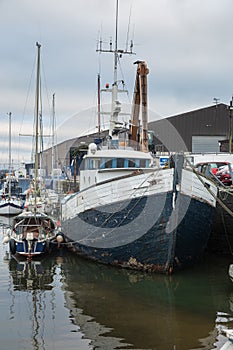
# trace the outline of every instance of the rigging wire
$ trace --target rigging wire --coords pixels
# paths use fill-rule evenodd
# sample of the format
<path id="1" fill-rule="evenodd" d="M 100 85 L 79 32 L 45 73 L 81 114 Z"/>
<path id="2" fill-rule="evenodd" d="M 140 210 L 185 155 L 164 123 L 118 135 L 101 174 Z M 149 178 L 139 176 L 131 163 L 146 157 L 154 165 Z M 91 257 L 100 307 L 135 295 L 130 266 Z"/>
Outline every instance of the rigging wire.
<path id="1" fill-rule="evenodd" d="M 134 204 L 132 208 L 129 208 L 128 213 L 117 223 L 116 227 L 113 227 L 109 232 L 105 233 L 105 237 L 107 236 L 116 230 L 127 218 L 130 213 L 131 213 L 144 197 L 146 192 L 147 192 L 149 187 L 142 187 L 145 182 L 149 180 L 150 177 L 157 177 L 157 175 L 159 175 L 161 170 L 159 169 L 154 169 L 154 172 L 152 169 L 152 173 L 145 177 L 138 187 L 134 189 L 134 190 L 130 195 L 128 199 L 133 198 L 134 194 L 140 189 L 140 186 L 143 190 L 143 191 L 139 197 L 138 196 L 135 204 Z M 101 225 L 102 229 L 106 223 L 115 215 L 114 211 L 113 213 L 109 213 L 109 215 L 104 221 Z M 67 245 L 71 244 L 80 243 L 81 241 L 80 239 L 79 241 L 69 242 L 68 241 Z M 100 229 L 98 227 L 93 230 L 92 229 L 91 235 Z M 125 203 L 122 203 L 119 208 L 119 210 L 125 206 Z M 89 239 L 88 238 L 86 235 L 85 240 Z M 92 240 L 93 240 L 93 238 L 89 238 Z M 70 210 L 74 207 L 70 208 Z M 86 204 L 87 206 L 87 201 Z"/>
<path id="2" fill-rule="evenodd" d="M 131 3 L 130 10 L 129 19 L 127 31 L 126 42 L 126 51 L 128 51 L 129 36 L 130 27 L 131 15 L 132 9 L 132 5 Z"/>
<path id="3" fill-rule="evenodd" d="M 29 94 L 31 90 L 33 74 L 34 74 L 36 65 L 36 60 L 37 56 L 35 55 L 33 66 L 30 77 L 29 82 L 26 98 L 25 104 L 23 109 L 23 113 L 22 118 L 23 116 L 19 130 L 19 135 L 21 132 L 24 120 L 26 114 L 26 110 L 28 103 L 29 98 Z"/>
<path id="4" fill-rule="evenodd" d="M 18 161 L 20 156 L 21 157 L 20 151 L 21 137 L 23 135 L 21 135 L 24 122 L 25 122 L 26 112 L 29 103 L 30 93 L 31 89 L 32 91 L 32 81 L 34 74 L 36 70 L 35 67 L 36 67 L 37 55 L 38 54 L 35 54 L 34 59 L 33 66 L 32 68 L 30 77 L 27 91 L 26 98 L 23 110 L 21 123 L 19 129 L 18 139 L 19 143 L 18 154 Z M 32 156 L 31 159 L 32 161 Z M 34 145 L 34 142 L 33 143 Z"/>

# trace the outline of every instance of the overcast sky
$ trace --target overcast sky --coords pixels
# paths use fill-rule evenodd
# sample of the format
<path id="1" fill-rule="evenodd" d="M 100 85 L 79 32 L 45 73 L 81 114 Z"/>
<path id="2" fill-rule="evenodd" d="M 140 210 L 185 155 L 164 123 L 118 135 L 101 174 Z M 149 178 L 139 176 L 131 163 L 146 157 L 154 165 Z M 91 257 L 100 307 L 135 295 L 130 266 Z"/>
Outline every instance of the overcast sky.
<path id="1" fill-rule="evenodd" d="M 28 0 L 0 0 L 0 116 L 1 120 L 0 141 L 2 160 L 7 152 L 8 138 L 8 113 L 12 111 L 12 156 L 15 162 L 21 160 L 30 160 L 32 139 L 18 136 L 19 133 L 32 133 L 34 116 L 36 41 L 41 43 L 42 76 L 43 104 L 43 120 L 45 129 L 51 122 L 51 107 L 53 92 L 56 97 L 56 121 L 58 141 L 78 136 L 96 125 L 95 109 L 97 101 L 97 75 L 100 71 L 103 87 L 106 82 L 112 83 L 113 56 L 106 54 L 99 55 L 96 51 L 97 42 L 100 35 L 107 49 L 111 36 L 114 40 L 116 0 L 42 0 L 38 1 Z M 119 0 L 119 48 L 125 49 L 127 40 L 133 39 L 135 55 L 122 57 L 119 78 L 124 80 L 129 91 L 128 101 L 131 102 L 136 70 L 133 62 L 139 59 L 146 60 L 150 71 L 148 78 L 150 120 L 161 118 L 212 105 L 214 97 L 228 104 L 233 92 L 233 43 L 232 0 Z"/>

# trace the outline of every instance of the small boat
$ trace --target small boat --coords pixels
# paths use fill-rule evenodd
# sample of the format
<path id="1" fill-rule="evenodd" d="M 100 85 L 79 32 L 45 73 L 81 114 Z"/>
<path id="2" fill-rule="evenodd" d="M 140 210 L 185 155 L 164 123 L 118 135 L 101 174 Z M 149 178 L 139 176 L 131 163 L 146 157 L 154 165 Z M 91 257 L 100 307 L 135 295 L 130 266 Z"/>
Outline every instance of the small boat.
<path id="1" fill-rule="evenodd" d="M 51 253 L 54 243 L 57 243 L 57 233 L 55 221 L 52 218 L 41 212 L 24 211 L 15 217 L 13 223 L 13 229 L 7 232 L 7 237 L 8 237 L 10 253 L 14 255 L 14 254 L 18 254 L 30 258 L 37 256 L 43 253 Z"/>
<path id="2" fill-rule="evenodd" d="M 53 215 L 57 210 L 59 206 L 59 197 L 55 190 L 46 188 L 45 182 L 43 177 L 39 175 L 39 165 L 41 161 L 38 154 L 38 132 L 39 134 L 38 125 L 38 120 L 39 114 L 38 105 L 39 105 L 38 101 L 40 97 L 40 92 L 38 92 L 36 100 L 36 117 L 37 122 L 35 123 L 36 127 L 35 138 L 36 142 L 35 153 L 35 161 L 34 176 L 30 183 L 29 188 L 25 191 L 26 197 L 24 206 L 27 210 L 32 211 L 36 208 L 39 211 L 41 211 L 49 215 Z M 37 75 L 38 73 L 37 81 L 41 80 L 40 79 L 40 44 L 37 43 L 38 51 L 38 64 Z M 54 113 L 55 115 L 54 108 L 55 110 L 54 104 L 55 104 L 54 100 L 55 98 L 53 93 L 53 129 L 54 127 Z M 37 92 L 40 88 L 40 84 L 37 83 Z M 40 139 L 44 138 L 43 137 L 43 133 L 41 131 L 40 135 Z M 53 144 L 54 142 L 54 128 L 53 130 Z M 53 166 L 53 155 L 52 157 L 52 168 Z"/>
<path id="3" fill-rule="evenodd" d="M 28 189 L 25 192 L 25 199 L 24 208 L 30 211 L 35 209 L 34 208 L 36 207 L 38 211 L 41 211 L 51 216 L 58 206 L 59 200 L 58 194 L 53 190 L 49 189 L 46 188 L 42 179 L 37 179 L 37 184 L 35 184 L 35 179 L 33 179 L 30 184 Z"/>
<path id="4" fill-rule="evenodd" d="M 0 194 L 1 197 L 0 202 L 0 215 L 16 215 L 22 212 L 24 207 L 25 196 L 22 192 L 22 188 L 20 186 L 18 181 L 15 176 L 9 175 L 8 175 L 3 185 L 3 187 Z"/>
<path id="5" fill-rule="evenodd" d="M 82 256 L 101 263 L 132 269 L 170 274 L 176 270 L 196 262 L 204 253 L 209 237 L 216 204 L 217 186 L 213 181 L 200 174 L 194 173 L 192 168 L 187 164 L 183 154 L 172 154 L 163 169 L 155 164 L 156 160 L 150 152 L 148 144 L 147 77 L 149 71 L 145 61 L 136 61 L 137 69 L 130 127 L 120 121 L 121 108 L 118 98 L 118 91 L 119 79 L 117 75 L 117 65 L 122 55 L 131 53 L 117 48 L 117 40 L 115 50 L 104 51 L 114 55 L 114 79 L 111 90 L 108 85 L 106 90 L 112 93 L 112 109 L 110 115 L 109 134 L 105 140 L 98 140 L 89 144 L 87 153 L 83 158 L 80 170 L 79 183 L 80 191 L 64 198 L 61 204 L 61 215 L 62 231 L 65 236 L 71 250 Z M 142 117 L 139 121 L 140 106 Z"/>
<path id="6" fill-rule="evenodd" d="M 54 243 L 60 244 L 63 239 L 63 235 L 56 230 L 56 226 L 54 220 L 42 211 L 44 209 L 39 207 L 37 198 L 40 198 L 40 189 L 38 186 L 38 136 L 39 102 L 38 104 L 39 96 L 40 66 L 40 44 L 36 43 L 38 49 L 37 64 L 37 78 L 36 101 L 36 127 L 35 138 L 36 142 L 35 161 L 35 176 L 33 194 L 33 199 L 34 199 L 32 208 L 25 208 L 23 212 L 14 218 L 13 229 L 9 231 L 4 240 L 5 244 L 8 240 L 11 254 L 19 254 L 31 258 L 39 255 L 43 253 L 49 253 Z"/>
<path id="7" fill-rule="evenodd" d="M 21 186 L 20 186 L 17 178 L 12 174 L 11 167 L 11 113 L 9 113 L 9 171 L 8 175 L 7 175 L 0 193 L 0 215 L 16 215 L 22 212 L 24 204 L 24 195 L 23 195 Z"/>

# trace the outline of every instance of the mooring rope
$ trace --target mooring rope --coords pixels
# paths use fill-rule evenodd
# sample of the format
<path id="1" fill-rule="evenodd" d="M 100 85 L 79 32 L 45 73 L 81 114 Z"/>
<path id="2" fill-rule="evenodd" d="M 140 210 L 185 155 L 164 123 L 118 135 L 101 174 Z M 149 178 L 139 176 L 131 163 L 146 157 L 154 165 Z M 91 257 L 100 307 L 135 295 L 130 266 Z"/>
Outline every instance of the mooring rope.
<path id="1" fill-rule="evenodd" d="M 129 209 L 127 213 L 121 221 L 117 223 L 116 227 L 113 227 L 110 231 L 105 234 L 108 235 L 111 233 L 121 225 L 128 216 L 131 211 L 137 206 L 145 194 L 148 189 L 148 187 L 144 188 L 142 187 L 146 181 L 148 181 L 150 177 L 154 177 L 154 175 L 158 175 L 158 174 L 160 171 L 160 169 L 155 171 L 154 172 L 152 168 L 152 172 L 149 173 L 143 180 L 139 185 L 138 187 L 134 188 L 134 190 L 130 195 L 128 199 L 132 198 L 133 196 L 140 188 L 143 189 L 143 193 L 139 194 L 141 195 L 137 197 L 137 200 L 133 207 Z M 110 213 L 109 215 L 104 221 L 101 226 L 103 228 L 106 223 L 112 218 L 115 213 Z M 62 244 L 72 245 L 80 242 L 80 240 L 78 241 L 70 241 L 66 243 L 64 243 Z M 100 228 L 95 228 L 89 235 L 85 237 L 85 240 L 90 239 L 92 239 L 88 237 L 99 229 Z M 122 203 L 119 209 L 120 209 L 126 204 Z"/>
<path id="2" fill-rule="evenodd" d="M 200 175 L 195 169 L 195 168 L 188 159 L 186 159 L 188 164 L 189 164 L 193 172 L 198 178 L 203 185 L 207 190 L 213 197 L 221 206 L 229 215 L 233 217 L 233 211 L 230 210 L 223 202 L 219 197 L 220 196 L 216 196 L 211 189 L 207 186 L 205 182 Z M 216 187 L 218 188 L 219 191 L 220 185 L 219 187 L 216 183 Z M 208 179 L 210 180 L 209 177 Z M 203 176 L 205 176 L 204 174 Z"/>
<path id="3" fill-rule="evenodd" d="M 232 247 L 230 242 L 228 233 L 226 227 L 224 218 L 222 209 L 221 212 L 221 218 L 224 230 L 224 233 L 226 238 L 227 244 L 228 244 L 231 255 L 233 255 L 233 252 Z"/>

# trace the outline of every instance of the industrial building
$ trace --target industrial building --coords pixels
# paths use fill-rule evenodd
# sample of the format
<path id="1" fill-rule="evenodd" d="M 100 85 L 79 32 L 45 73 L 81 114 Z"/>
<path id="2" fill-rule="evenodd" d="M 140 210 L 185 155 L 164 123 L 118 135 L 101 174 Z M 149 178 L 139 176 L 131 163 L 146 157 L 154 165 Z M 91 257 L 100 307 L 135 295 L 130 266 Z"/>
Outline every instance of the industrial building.
<path id="1" fill-rule="evenodd" d="M 154 137 L 155 152 L 181 152 L 204 153 L 211 152 L 216 153 L 229 151 L 229 141 L 232 130 L 231 124 L 232 120 L 231 110 L 226 104 L 220 103 L 211 106 L 184 113 L 155 121 L 149 122 L 148 127 L 150 131 L 153 131 L 155 138 Z M 53 168 L 64 169 L 69 168 L 73 157 L 78 150 L 82 150 L 86 146 L 100 136 L 96 133 L 71 139 L 63 142 L 55 146 L 53 151 L 50 147 L 41 154 L 41 167 L 45 169 L 46 176 L 51 174 L 53 162 Z M 101 133 L 100 137 L 106 136 L 107 131 Z"/>
<path id="2" fill-rule="evenodd" d="M 156 139 L 155 151 L 165 151 L 176 152 L 183 151 L 195 153 L 220 152 L 228 152 L 230 128 L 230 120 L 229 107 L 223 103 L 177 115 L 149 123 L 149 129 L 154 131 Z"/>

